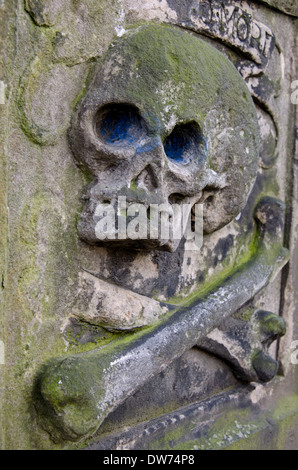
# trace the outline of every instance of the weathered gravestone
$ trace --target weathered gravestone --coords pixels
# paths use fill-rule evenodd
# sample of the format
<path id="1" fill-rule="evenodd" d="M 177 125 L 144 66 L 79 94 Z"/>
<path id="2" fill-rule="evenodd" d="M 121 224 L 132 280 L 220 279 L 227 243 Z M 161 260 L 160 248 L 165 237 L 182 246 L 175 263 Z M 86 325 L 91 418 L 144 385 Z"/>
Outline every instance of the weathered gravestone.
<path id="1" fill-rule="evenodd" d="M 1 274 L 0 293 L 1 445 L 3 449 L 212 449 L 229 448 L 274 449 L 297 448 L 297 323 L 297 156 L 295 152 L 296 87 L 297 8 L 294 2 L 197 1 L 112 1 L 17 0 L 0 3 L 3 68 L 0 75 L 1 141 Z"/>

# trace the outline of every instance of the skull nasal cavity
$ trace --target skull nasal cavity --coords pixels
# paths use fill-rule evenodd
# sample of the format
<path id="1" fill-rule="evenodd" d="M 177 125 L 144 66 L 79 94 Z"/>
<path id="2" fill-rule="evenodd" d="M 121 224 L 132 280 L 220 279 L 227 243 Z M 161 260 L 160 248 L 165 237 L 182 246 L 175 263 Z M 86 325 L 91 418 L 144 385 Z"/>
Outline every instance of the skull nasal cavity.
<path id="1" fill-rule="evenodd" d="M 136 180 L 137 184 L 137 186 L 146 190 L 151 191 L 152 191 L 158 187 L 158 182 L 151 167 L 147 166 L 139 175 Z"/>
<path id="2" fill-rule="evenodd" d="M 109 104 L 101 108 L 96 115 L 95 125 L 95 129 L 98 136 L 103 143 L 111 145 L 128 146 L 136 145 L 146 134 L 146 126 L 136 107 L 128 104 Z"/>
<path id="3" fill-rule="evenodd" d="M 169 136 L 164 140 L 164 149 L 166 154 L 169 159 L 179 163 L 187 164 L 188 163 L 201 161 L 206 158 L 207 152 L 206 139 L 202 134 L 198 125 L 193 120 L 192 122 L 177 125 Z"/>

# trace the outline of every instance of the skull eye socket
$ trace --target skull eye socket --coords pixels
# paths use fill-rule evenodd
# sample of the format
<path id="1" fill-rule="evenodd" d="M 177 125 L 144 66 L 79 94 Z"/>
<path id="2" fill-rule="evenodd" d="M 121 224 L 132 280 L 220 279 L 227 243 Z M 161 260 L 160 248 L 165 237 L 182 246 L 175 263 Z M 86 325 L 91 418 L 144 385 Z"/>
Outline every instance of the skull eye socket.
<path id="1" fill-rule="evenodd" d="M 206 158 L 207 154 L 207 150 L 206 139 L 202 134 L 198 125 L 193 120 L 192 122 L 177 125 L 169 136 L 164 140 L 164 149 L 166 154 L 169 159 L 177 163 L 181 163 L 186 164 L 200 161 Z"/>
<path id="2" fill-rule="evenodd" d="M 126 104 L 111 104 L 103 107 L 97 113 L 95 124 L 95 129 L 98 136 L 102 142 L 109 145 L 122 146 L 135 146 L 140 140 L 146 136 L 146 126 L 136 107 Z"/>

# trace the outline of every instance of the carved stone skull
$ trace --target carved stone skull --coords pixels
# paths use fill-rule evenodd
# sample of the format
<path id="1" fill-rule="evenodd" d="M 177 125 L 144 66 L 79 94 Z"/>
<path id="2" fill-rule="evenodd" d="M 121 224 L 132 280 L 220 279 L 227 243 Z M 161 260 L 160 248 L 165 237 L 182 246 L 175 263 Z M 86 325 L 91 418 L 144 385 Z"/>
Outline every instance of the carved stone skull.
<path id="1" fill-rule="evenodd" d="M 149 25 L 130 30 L 112 44 L 99 66 L 85 96 L 76 113 L 70 135 L 73 150 L 79 163 L 87 167 L 94 176 L 94 180 L 87 189 L 84 198 L 86 203 L 78 227 L 81 238 L 92 244 L 99 243 L 95 228 L 98 220 L 96 210 L 98 204 L 108 204 L 117 210 L 117 197 L 125 196 L 128 204 L 142 202 L 148 209 L 151 204 L 191 204 L 204 203 L 204 233 L 210 233 L 224 226 L 239 214 L 246 202 L 253 185 L 257 170 L 259 137 L 255 108 L 247 87 L 232 63 L 219 51 L 192 34 L 169 26 Z M 173 242 L 160 239 L 144 240 L 141 245 L 149 248 L 173 251 L 178 247 Z M 109 243 L 128 243 L 128 240 L 116 240 Z"/>

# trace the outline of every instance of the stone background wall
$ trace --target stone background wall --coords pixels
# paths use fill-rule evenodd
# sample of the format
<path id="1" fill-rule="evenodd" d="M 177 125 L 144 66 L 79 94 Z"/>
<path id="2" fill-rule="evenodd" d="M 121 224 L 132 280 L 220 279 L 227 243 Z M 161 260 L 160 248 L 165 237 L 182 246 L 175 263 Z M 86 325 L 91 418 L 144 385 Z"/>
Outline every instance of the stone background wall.
<path id="1" fill-rule="evenodd" d="M 266 26 L 264 48 L 247 48 L 243 31 L 236 35 L 228 29 L 224 34 L 208 21 L 199 23 L 196 16 L 200 2 L 168 0 L 131 1 L 79 0 L 0 0 L 0 85 L 5 88 L 3 101 L 0 105 L 0 313 L 0 449 L 135 448 L 169 449 L 224 448 L 297 448 L 298 404 L 297 392 L 298 368 L 295 364 L 298 336 L 298 271 L 298 174 L 297 133 L 295 127 L 297 112 L 291 85 L 298 77 L 296 61 L 297 51 L 297 3 L 293 1 L 236 2 L 238 7 L 248 12 L 254 20 Z M 78 238 L 77 225 L 82 209 L 81 195 L 93 177 L 87 168 L 77 163 L 70 148 L 68 133 L 75 110 L 90 84 L 97 65 L 101 63 L 111 41 L 122 37 L 129 28 L 148 23 L 166 23 L 192 31 L 225 54 L 242 73 L 256 105 L 261 130 L 262 142 L 257 182 L 242 217 L 208 238 L 200 260 L 207 264 L 205 271 L 195 271 L 178 255 L 171 264 L 168 256 L 132 259 L 129 253 L 119 259 L 118 272 L 104 250 L 88 246 Z M 249 254 L 253 233 L 249 223 L 254 205 L 264 194 L 285 201 L 286 211 L 284 246 L 290 250 L 290 261 L 271 283 L 254 298 L 253 307 L 268 310 L 283 317 L 287 324 L 287 334 L 271 347 L 271 354 L 281 362 L 277 377 L 267 384 L 247 385 L 237 379 L 225 361 L 193 348 L 176 360 L 164 371 L 126 400 L 104 423 L 99 433 L 78 443 L 53 440 L 43 426 L 36 408 L 36 378 L 46 363 L 54 358 L 89 351 L 118 340 L 124 333 L 114 332 L 82 320 L 75 311 L 81 271 L 87 266 L 92 273 L 108 273 L 103 278 L 137 294 L 144 294 L 156 301 L 179 303 L 197 293 L 197 281 L 201 274 L 201 294 L 233 272 L 240 258 Z M 270 31 L 275 35 L 276 43 L 267 65 L 270 45 Z"/>

